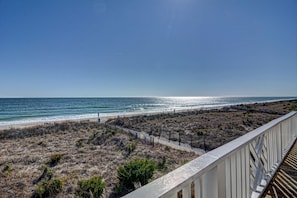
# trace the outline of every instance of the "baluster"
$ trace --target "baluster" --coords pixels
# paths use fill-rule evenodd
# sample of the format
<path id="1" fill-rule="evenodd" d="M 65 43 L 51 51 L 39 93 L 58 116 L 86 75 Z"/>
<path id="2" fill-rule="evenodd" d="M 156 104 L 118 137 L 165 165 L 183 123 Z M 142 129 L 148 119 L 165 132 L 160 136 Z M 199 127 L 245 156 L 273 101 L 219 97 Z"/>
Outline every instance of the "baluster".
<path id="1" fill-rule="evenodd" d="M 195 192 L 195 198 L 201 198 L 201 189 L 202 191 L 201 185 L 200 178 L 199 178 L 195 180 L 194 183 L 195 189 L 194 194 Z"/>
<path id="2" fill-rule="evenodd" d="M 214 168 L 205 173 L 202 177 L 202 197 L 205 198 L 209 197 L 213 198 L 217 198 L 218 196 L 218 188 L 217 171 L 217 167 L 214 167 Z"/>
<path id="3" fill-rule="evenodd" d="M 232 192 L 231 179 L 231 165 L 230 158 L 227 158 L 225 161 L 225 168 L 226 182 L 225 187 L 226 185 L 226 197 L 229 198 L 232 196 Z"/>

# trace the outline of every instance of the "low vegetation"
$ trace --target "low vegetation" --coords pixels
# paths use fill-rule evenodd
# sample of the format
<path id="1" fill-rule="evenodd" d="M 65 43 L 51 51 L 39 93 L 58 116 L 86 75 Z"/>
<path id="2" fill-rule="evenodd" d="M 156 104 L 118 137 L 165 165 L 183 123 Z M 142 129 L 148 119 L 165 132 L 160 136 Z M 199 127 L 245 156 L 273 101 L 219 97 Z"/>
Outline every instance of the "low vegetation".
<path id="1" fill-rule="evenodd" d="M 13 167 L 11 163 L 7 163 L 9 164 L 5 164 L 2 170 L 2 172 L 8 175 L 11 175 L 13 168 L 11 167 Z"/>
<path id="2" fill-rule="evenodd" d="M 62 190 L 62 188 L 63 184 L 61 180 L 57 179 L 52 179 L 54 180 L 45 181 L 47 180 L 42 180 L 41 182 L 35 190 L 32 196 L 32 198 L 39 198 L 56 197 Z"/>
<path id="3" fill-rule="evenodd" d="M 297 111 L 297 103 L 294 103 L 296 104 L 292 104 L 290 107 L 290 110 L 293 111 Z"/>
<path id="4" fill-rule="evenodd" d="M 87 198 L 91 197 L 96 198 L 101 198 L 105 189 L 105 183 L 103 182 L 101 177 L 93 177 L 91 178 L 86 180 L 82 180 L 78 181 L 78 185 L 77 194 L 78 197 Z"/>
<path id="5" fill-rule="evenodd" d="M 44 125 L 30 128 L 5 130 L 0 132 L 0 181 L 5 181 L 0 183 L 0 197 L 45 197 L 49 196 L 66 197 L 81 197 L 90 195 L 83 190 L 86 182 L 82 183 L 78 181 L 84 181 L 94 177 L 101 177 L 105 185 L 103 197 L 114 198 L 120 196 L 119 193 L 125 194 L 125 191 L 118 191 L 119 182 L 117 172 L 118 168 L 123 166 L 135 159 L 146 159 L 155 163 L 159 163 L 158 167 L 162 167 L 162 156 L 166 156 L 166 161 L 164 170 L 156 168 L 153 175 L 149 181 L 157 178 L 178 167 L 183 164 L 184 160 L 191 160 L 198 156 L 194 153 L 180 151 L 164 146 L 158 144 L 152 145 L 138 139 L 125 133 L 120 130 L 111 128 L 107 125 L 101 124 L 94 122 L 67 122 L 65 123 Z M 140 186 L 141 182 L 135 182 L 136 187 Z M 91 190 L 93 198 L 95 196 Z"/>
<path id="6" fill-rule="evenodd" d="M 248 132 L 261 126 L 266 123 L 291 111 L 297 110 L 297 100 L 290 101 L 283 101 L 267 103 L 244 104 L 221 108 L 222 109 L 197 110 L 181 112 L 146 115 L 127 117 L 119 117 L 108 121 L 108 123 L 132 130 L 145 132 L 149 135 L 166 138 L 170 141 L 174 141 L 184 143 L 196 148 L 199 148 L 208 151 L 216 148 Z"/>
<path id="7" fill-rule="evenodd" d="M 57 165 L 60 161 L 62 158 L 62 154 L 54 154 L 50 156 L 49 166 L 50 165 L 52 167 Z"/>
<path id="8" fill-rule="evenodd" d="M 38 178 L 32 182 L 34 183 L 32 184 L 36 184 L 43 180 L 44 180 L 48 181 L 52 179 L 53 175 L 53 173 L 49 166 L 45 165 L 43 165 L 42 168 L 43 171 L 39 178 Z"/>
<path id="9" fill-rule="evenodd" d="M 132 142 L 128 143 L 125 147 L 127 157 L 128 156 L 135 150 L 137 145 L 136 142 Z"/>
<path id="10" fill-rule="evenodd" d="M 146 159 L 139 159 L 131 161 L 123 166 L 122 166 L 117 169 L 119 183 L 118 184 L 118 190 L 120 194 L 128 192 L 133 190 L 148 183 L 149 181 L 152 177 L 154 173 L 156 165 L 153 161 Z"/>
<path id="11" fill-rule="evenodd" d="M 161 171 L 165 171 L 167 168 L 166 162 L 167 164 L 166 157 L 164 156 L 162 156 L 161 159 L 158 160 L 156 168 Z"/>
<path id="12" fill-rule="evenodd" d="M 76 141 L 76 147 L 79 148 L 83 147 L 84 145 L 84 143 L 85 139 L 80 139 Z"/>

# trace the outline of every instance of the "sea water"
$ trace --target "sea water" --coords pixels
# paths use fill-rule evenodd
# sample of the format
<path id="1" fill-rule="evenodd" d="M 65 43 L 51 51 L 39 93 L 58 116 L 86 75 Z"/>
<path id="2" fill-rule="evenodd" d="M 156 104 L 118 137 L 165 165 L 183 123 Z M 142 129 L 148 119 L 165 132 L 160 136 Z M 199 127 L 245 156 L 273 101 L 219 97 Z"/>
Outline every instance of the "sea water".
<path id="1" fill-rule="evenodd" d="M 39 122 L 50 122 L 68 120 L 87 119 L 98 118 L 98 112 L 100 117 L 118 116 L 125 115 L 139 114 L 163 112 L 178 111 L 191 109 L 210 108 L 239 104 L 254 103 L 276 101 L 294 99 L 297 97 L 143 97 L 123 98 L 119 97 L 117 98 L 0 98 L 0 126 L 12 126 L 16 124 L 27 124 Z"/>

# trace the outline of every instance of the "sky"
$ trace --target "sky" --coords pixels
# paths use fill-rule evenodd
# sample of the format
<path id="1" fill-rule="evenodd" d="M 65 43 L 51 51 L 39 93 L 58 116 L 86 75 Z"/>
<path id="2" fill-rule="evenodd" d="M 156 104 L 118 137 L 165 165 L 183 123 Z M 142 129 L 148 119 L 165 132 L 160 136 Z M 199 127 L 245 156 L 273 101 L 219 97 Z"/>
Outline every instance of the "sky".
<path id="1" fill-rule="evenodd" d="M 297 96 L 297 0 L 143 0 L 0 0 L 0 97 L 89 97 L 128 96 Z"/>

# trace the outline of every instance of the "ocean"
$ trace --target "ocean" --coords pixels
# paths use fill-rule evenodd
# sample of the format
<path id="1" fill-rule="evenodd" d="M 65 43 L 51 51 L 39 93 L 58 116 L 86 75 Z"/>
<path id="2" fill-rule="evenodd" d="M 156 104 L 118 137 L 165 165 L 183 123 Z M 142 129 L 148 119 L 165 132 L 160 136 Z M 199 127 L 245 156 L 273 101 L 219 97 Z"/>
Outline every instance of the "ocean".
<path id="1" fill-rule="evenodd" d="M 97 118 L 99 113 L 100 117 L 103 117 L 138 114 L 177 111 L 201 108 L 211 108 L 239 104 L 267 102 L 283 100 L 296 99 L 296 97 L 156 97 L 122 98 L 117 98 L 0 98 L 0 126 L 10 126 L 18 124 L 27 124 L 39 122 L 51 122 L 67 120 L 88 119 Z"/>

